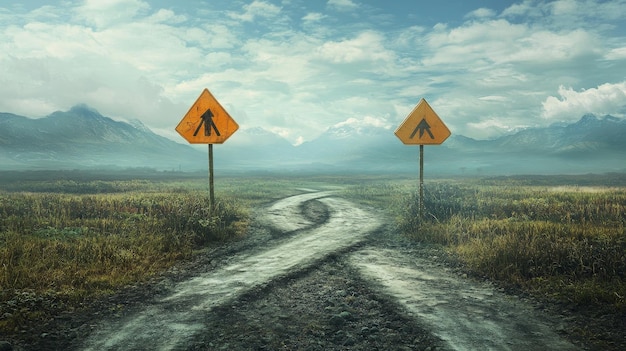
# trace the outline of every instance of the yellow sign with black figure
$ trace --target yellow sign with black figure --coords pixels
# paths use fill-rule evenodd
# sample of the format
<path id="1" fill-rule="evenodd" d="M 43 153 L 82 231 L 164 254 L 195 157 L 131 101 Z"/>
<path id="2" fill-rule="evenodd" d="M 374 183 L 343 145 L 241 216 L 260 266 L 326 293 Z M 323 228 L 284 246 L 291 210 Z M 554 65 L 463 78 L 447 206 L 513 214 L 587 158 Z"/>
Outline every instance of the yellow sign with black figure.
<path id="1" fill-rule="evenodd" d="M 222 144 L 240 127 L 209 91 L 208 88 L 204 90 L 180 122 L 176 128 L 177 132 L 190 143 L 195 144 Z"/>
<path id="2" fill-rule="evenodd" d="M 451 134 L 451 132 L 431 107 L 423 98 L 398 128 L 394 133 L 404 144 L 411 145 L 435 145 L 443 143 Z"/>

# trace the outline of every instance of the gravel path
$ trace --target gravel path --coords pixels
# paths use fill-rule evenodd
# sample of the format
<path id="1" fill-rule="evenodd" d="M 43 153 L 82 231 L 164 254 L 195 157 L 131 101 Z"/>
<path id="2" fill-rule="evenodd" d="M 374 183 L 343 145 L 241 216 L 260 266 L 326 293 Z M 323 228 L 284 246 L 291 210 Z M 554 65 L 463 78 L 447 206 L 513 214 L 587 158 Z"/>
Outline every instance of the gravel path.
<path id="1" fill-rule="evenodd" d="M 332 254 L 359 243 L 371 232 L 379 228 L 382 222 L 378 218 L 342 199 L 329 197 L 329 192 L 315 192 L 289 197 L 273 205 L 267 212 L 267 221 L 275 225 L 275 229 L 287 232 L 299 230 L 297 234 L 276 246 L 255 254 L 241 253 L 231 264 L 197 276 L 177 284 L 168 296 L 154 301 L 145 308 L 135 311 L 121 319 L 102 323 L 94 334 L 80 348 L 84 350 L 133 350 L 140 349 L 163 350 L 186 349 L 189 341 L 206 330 L 203 320 L 213 309 L 233 300 L 252 289 L 313 265 Z M 303 203 L 314 200 L 320 202 L 332 214 L 327 218 L 322 218 L 322 222 L 306 218 L 307 212 L 302 211 Z"/>

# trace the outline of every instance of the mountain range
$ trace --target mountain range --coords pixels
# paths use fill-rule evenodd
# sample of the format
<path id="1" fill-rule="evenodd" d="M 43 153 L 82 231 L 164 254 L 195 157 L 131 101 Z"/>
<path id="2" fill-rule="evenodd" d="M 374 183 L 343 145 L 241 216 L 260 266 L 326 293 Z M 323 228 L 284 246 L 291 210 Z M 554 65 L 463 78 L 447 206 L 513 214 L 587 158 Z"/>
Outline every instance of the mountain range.
<path id="1" fill-rule="evenodd" d="M 34 119 L 7 113 L 0 113 L 0 169 L 74 169 L 97 168 L 121 168 L 148 167 L 158 169 L 167 169 L 182 166 L 192 166 L 191 161 L 185 161 L 193 155 L 203 157 L 201 152 L 197 151 L 186 145 L 177 143 L 154 133 L 138 120 L 127 122 L 116 121 L 99 113 L 85 105 L 78 105 L 65 112 L 57 111 L 44 118 Z"/>
<path id="2" fill-rule="evenodd" d="M 78 105 L 67 111 L 57 111 L 44 118 L 33 119 L 8 113 L 0 113 L 0 170 L 55 169 L 153 168 L 159 170 L 194 171 L 207 169 L 206 149 L 189 146 L 183 139 L 178 143 L 153 132 L 139 121 L 121 122 L 104 116 L 85 105 Z M 607 115 L 600 118 L 593 115 L 584 115 L 577 123 L 552 125 L 548 127 L 526 129 L 491 140 L 478 140 L 454 134 L 441 145 L 425 146 L 424 169 L 426 174 L 445 176 L 459 174 L 474 175 L 540 174 L 626 172 L 626 120 Z M 390 129 L 368 125 L 340 124 L 330 128 L 316 139 L 294 146 L 278 135 L 261 128 L 241 129 L 224 144 L 214 146 L 215 166 L 217 171 L 240 172 L 268 171 L 273 172 L 376 173 L 418 173 L 419 147 L 402 145 Z"/>

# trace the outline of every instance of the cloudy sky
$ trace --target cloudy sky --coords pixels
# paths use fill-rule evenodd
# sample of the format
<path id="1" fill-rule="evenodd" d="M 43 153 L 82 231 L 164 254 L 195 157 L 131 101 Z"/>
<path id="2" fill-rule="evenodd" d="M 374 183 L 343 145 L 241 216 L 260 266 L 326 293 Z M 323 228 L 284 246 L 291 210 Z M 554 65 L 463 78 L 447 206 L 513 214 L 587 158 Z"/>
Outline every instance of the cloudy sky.
<path id="1" fill-rule="evenodd" d="M 208 88 L 242 128 L 262 127 L 280 134 L 294 144 L 313 139 L 329 127 L 342 123 L 380 125 L 394 130 L 421 99 L 425 98 L 453 132 L 483 140 L 527 126 L 544 126 L 559 121 L 577 121 L 584 113 L 626 115 L 626 0 L 444 0 L 440 1 L 352 0 L 212 0 L 164 1 L 118 0 L 0 1 L 0 111 L 38 118 L 82 102 L 115 119 L 138 119 L 159 133 L 182 141 L 173 130 L 204 88 Z"/>

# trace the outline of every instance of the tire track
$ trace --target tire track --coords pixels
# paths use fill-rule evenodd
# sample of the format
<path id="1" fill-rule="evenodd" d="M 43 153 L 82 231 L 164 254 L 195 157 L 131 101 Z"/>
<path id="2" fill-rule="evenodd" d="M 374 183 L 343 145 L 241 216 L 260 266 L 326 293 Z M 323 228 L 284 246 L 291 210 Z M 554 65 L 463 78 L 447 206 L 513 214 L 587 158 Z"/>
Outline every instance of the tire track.
<path id="1" fill-rule="evenodd" d="M 290 197 L 279 201 L 270 207 L 264 220 L 280 231 L 299 231 L 292 237 L 277 246 L 255 254 L 241 254 L 231 265 L 200 275 L 176 285 L 170 295 L 152 303 L 148 307 L 130 314 L 120 320 L 107 321 L 99 326 L 96 332 L 83 345 L 83 350 L 166 350 L 185 349 L 185 343 L 195 335 L 202 332 L 205 319 L 212 309 L 234 299 L 253 288 L 267 283 L 288 274 L 311 266 L 334 253 L 343 250 L 364 240 L 367 235 L 381 226 L 382 222 L 373 214 L 358 208 L 350 202 L 343 199 L 331 197 L 332 192 L 314 192 Z M 316 199 L 328 207 L 330 216 L 324 223 L 318 224 L 305 217 L 300 211 L 302 203 Z"/>
<path id="2" fill-rule="evenodd" d="M 497 291 L 490 285 L 461 278 L 419 255 L 403 253 L 397 250 L 369 248 L 352 253 L 349 257 L 349 262 L 360 270 L 363 275 L 380 285 L 382 292 L 392 297 L 407 309 L 407 311 L 428 327 L 432 333 L 440 338 L 453 350 L 485 350 L 504 351 L 525 350 L 532 351 L 555 350 L 579 350 L 576 346 L 563 339 L 555 332 L 555 325 L 516 297 L 511 297 Z"/>

